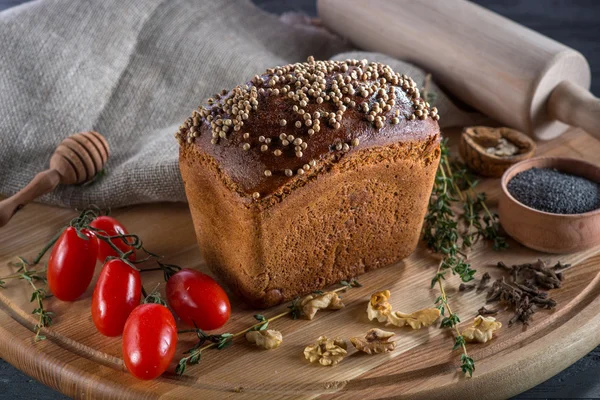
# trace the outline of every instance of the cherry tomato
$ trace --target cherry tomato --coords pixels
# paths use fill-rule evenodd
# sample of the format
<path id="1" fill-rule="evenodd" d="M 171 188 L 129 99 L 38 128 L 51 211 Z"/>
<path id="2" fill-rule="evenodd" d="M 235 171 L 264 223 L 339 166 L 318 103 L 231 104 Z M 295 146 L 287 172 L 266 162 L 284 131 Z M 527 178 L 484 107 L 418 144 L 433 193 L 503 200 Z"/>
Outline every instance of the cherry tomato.
<path id="1" fill-rule="evenodd" d="M 172 314 L 167 308 L 159 304 L 142 304 L 133 310 L 126 322 L 123 333 L 122 344 L 122 350 L 125 364 L 130 373 L 140 379 L 146 380 L 153 379 L 161 375 L 168 367 L 175 353 L 177 341 L 177 328 Z"/>
<path id="2" fill-rule="evenodd" d="M 90 226 L 99 230 L 100 230 L 102 235 L 107 236 L 123 235 L 128 233 L 126 229 L 119 221 L 112 217 L 108 216 L 99 216 L 90 223 Z M 111 256 L 116 257 L 120 256 L 108 243 L 98 238 L 98 260 L 102 263 L 104 263 L 107 257 Z M 125 253 L 133 249 L 128 245 L 121 239 L 112 239 L 111 242 L 123 252 Z M 130 261 L 135 261 L 135 249 L 134 252 L 128 257 Z"/>
<path id="3" fill-rule="evenodd" d="M 65 301 L 73 301 L 82 295 L 88 287 L 92 279 L 95 269 L 98 246 L 96 239 L 91 231 L 83 228 L 80 232 L 86 239 L 79 237 L 74 227 L 68 227 L 60 236 L 53 248 L 48 262 L 47 275 L 48 286 L 56 298 Z"/>
<path id="4" fill-rule="evenodd" d="M 211 277 L 198 271 L 189 269 L 183 269 L 171 277 L 168 281 L 166 287 L 166 294 L 169 305 L 184 323 L 191 326 L 196 326 L 201 329 L 206 330 L 211 330 L 219 328 L 225 324 L 229 319 L 231 310 L 229 300 L 227 295 L 220 285 Z"/>
<path id="5" fill-rule="evenodd" d="M 97 281 L 92 300 L 92 318 L 95 325 L 99 332 L 106 336 L 117 336 L 122 333 L 127 319 L 130 314 L 140 303 L 142 282 L 139 271 L 134 269 L 121 259 L 110 259 L 104 266 Z"/>

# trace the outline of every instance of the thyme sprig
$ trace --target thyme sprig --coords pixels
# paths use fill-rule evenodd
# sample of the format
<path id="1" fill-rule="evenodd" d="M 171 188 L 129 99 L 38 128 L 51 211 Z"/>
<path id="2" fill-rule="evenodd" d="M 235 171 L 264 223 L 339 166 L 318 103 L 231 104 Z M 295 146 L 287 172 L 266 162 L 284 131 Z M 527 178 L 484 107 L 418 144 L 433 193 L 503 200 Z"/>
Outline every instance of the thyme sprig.
<path id="1" fill-rule="evenodd" d="M 45 289 L 37 286 L 35 282 L 47 283 L 47 281 L 43 274 L 47 271 L 46 270 L 40 271 L 27 268 L 32 265 L 22 257 L 17 257 L 18 261 L 11 264 L 18 267 L 17 273 L 1 278 L 2 283 L 8 279 L 21 279 L 27 281 L 31 286 L 33 290 L 30 302 L 36 302 L 36 307 L 32 312 L 33 315 L 37 315 L 39 321 L 35 324 L 34 328 L 36 335 L 34 339 L 36 341 L 46 340 L 46 337 L 40 333 L 42 328 L 50 326 L 52 324 L 52 320 L 55 314 L 51 311 L 47 311 L 44 306 L 43 300 L 49 297 Z"/>
<path id="2" fill-rule="evenodd" d="M 440 162 L 436 174 L 433 188 L 423 226 L 423 239 L 430 250 L 442 256 L 435 275 L 431 282 L 431 288 L 438 286 L 441 294 L 435 302 L 442 315 L 446 313 L 441 323 L 441 328 L 453 328 L 456 333 L 453 350 L 462 349 L 461 362 L 461 371 L 472 376 L 475 366 L 473 359 L 469 357 L 464 339 L 458 330 L 459 316 L 451 310 L 443 283 L 448 271 L 459 276 L 462 282 L 468 282 L 474 279 L 475 271 L 469 263 L 467 251 L 480 240 L 491 242 L 494 250 L 502 250 L 508 246 L 506 240 L 500 233 L 498 216 L 490 211 L 486 203 L 485 193 L 476 193 L 475 188 L 478 182 L 473 178 L 467 168 L 460 163 L 451 161 L 447 144 L 447 140 L 443 140 L 440 147 L 441 151 Z M 458 215 L 456 209 L 462 209 L 462 213 Z"/>
<path id="3" fill-rule="evenodd" d="M 31 269 L 32 266 L 37 266 L 46 253 L 56 242 L 66 227 L 62 227 L 55 235 L 42 249 L 33 260 L 32 262 L 27 261 L 24 257 L 17 256 L 17 262 L 10 262 L 9 265 L 18 268 L 16 273 L 0 278 L 0 288 L 5 288 L 6 281 L 12 279 L 25 280 L 30 284 L 33 290 L 30 302 L 36 302 L 36 307 L 31 313 L 38 316 L 38 322 L 33 326 L 36 334 L 34 340 L 39 341 L 45 340 L 47 337 L 41 334 L 41 329 L 51 325 L 55 315 L 52 311 L 47 311 L 44 306 L 43 300 L 50 296 L 45 289 L 37 286 L 36 281 L 46 285 L 47 281 L 45 275 L 47 269 L 39 270 Z"/>
<path id="4" fill-rule="evenodd" d="M 258 322 L 236 333 L 226 333 L 210 335 L 198 328 L 180 331 L 177 333 L 182 333 L 195 332 L 199 340 L 193 347 L 184 352 L 185 356 L 180 359 L 176 368 L 176 373 L 180 375 L 184 374 L 187 366 L 197 364 L 201 361 L 202 351 L 212 348 L 219 350 L 226 348 L 233 344 L 233 339 L 245 334 L 250 331 L 257 331 L 266 330 L 270 323 L 287 315 L 291 315 L 293 319 L 297 319 L 301 314 L 300 298 L 296 298 L 288 308 L 288 310 L 268 318 L 261 314 L 254 315 L 254 319 Z M 354 280 L 340 282 L 341 287 L 333 290 L 333 292 L 338 292 L 345 291 L 351 288 L 355 288 L 363 286 L 359 282 Z"/>
<path id="5" fill-rule="evenodd" d="M 443 328 L 450 328 L 454 329 L 456 334 L 455 338 L 455 342 L 452 350 L 462 349 L 463 354 L 461 356 L 461 369 L 463 373 L 468 374 L 472 376 L 475 369 L 475 365 L 473 359 L 468 354 L 465 340 L 458 328 L 458 324 L 460 323 L 460 319 L 458 315 L 452 311 L 450 304 L 448 302 L 448 298 L 442 283 L 443 277 L 437 281 L 441 295 L 437 298 L 435 302 L 443 317 L 440 327 Z M 438 267 L 438 274 L 442 266 L 442 261 Z"/>

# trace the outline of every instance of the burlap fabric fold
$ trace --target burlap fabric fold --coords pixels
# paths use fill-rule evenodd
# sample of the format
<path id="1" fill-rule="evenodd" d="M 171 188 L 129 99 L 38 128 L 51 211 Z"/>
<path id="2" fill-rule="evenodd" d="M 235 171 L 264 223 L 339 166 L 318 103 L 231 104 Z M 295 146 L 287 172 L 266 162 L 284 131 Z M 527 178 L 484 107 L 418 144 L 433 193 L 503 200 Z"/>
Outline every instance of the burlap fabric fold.
<path id="1" fill-rule="evenodd" d="M 26 185 L 37 172 L 47 168 L 50 156 L 62 139 L 73 133 L 89 130 L 101 132 L 109 141 L 112 152 L 105 177 L 90 186 L 63 186 L 41 198 L 42 202 L 69 207 L 82 207 L 91 203 L 112 207 L 149 202 L 186 200 L 177 164 L 178 146 L 173 135 L 179 124 L 205 99 L 217 91 L 242 83 L 271 66 L 303 61 L 311 54 L 317 59 L 363 58 L 389 63 L 395 70 L 410 75 L 418 82 L 423 82 L 424 72 L 413 66 L 380 54 L 353 52 L 350 44 L 309 23 L 307 18 L 296 15 L 275 16 L 262 11 L 247 0 L 225 1 L 201 0 L 39 0 L 0 13 L 0 194 L 10 195 Z M 473 116 L 460 111 L 434 85 L 442 126 L 468 123 Z"/>

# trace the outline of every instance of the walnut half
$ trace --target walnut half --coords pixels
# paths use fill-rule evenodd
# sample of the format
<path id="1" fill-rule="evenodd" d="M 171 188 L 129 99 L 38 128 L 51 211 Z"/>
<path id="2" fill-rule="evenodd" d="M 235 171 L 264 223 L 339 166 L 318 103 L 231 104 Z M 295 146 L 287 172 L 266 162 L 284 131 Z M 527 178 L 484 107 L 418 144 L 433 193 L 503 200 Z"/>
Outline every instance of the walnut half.
<path id="1" fill-rule="evenodd" d="M 278 347 L 282 343 L 283 337 L 280 331 L 273 330 L 262 330 L 258 331 L 251 331 L 247 332 L 245 336 L 248 341 L 255 344 L 260 347 L 264 349 L 274 349 Z"/>
<path id="2" fill-rule="evenodd" d="M 388 290 L 377 292 L 372 295 L 367 308 L 367 313 L 369 320 L 377 319 L 380 322 L 385 322 L 389 325 L 394 325 L 400 327 L 408 325 L 415 329 L 419 329 L 432 325 L 440 316 L 440 310 L 436 308 L 428 308 L 408 314 L 397 311 L 393 311 L 389 301 L 391 294 Z"/>
<path id="3" fill-rule="evenodd" d="M 493 333 L 502 327 L 502 323 L 498 322 L 494 317 L 486 317 L 479 315 L 473 320 L 473 325 L 469 327 L 462 331 L 462 335 L 467 342 L 475 342 L 485 343 L 493 338 Z"/>
<path id="4" fill-rule="evenodd" d="M 313 319 L 318 310 L 326 309 L 331 310 L 338 310 L 344 307 L 340 297 L 336 292 L 326 292 L 322 294 L 311 294 L 303 298 L 300 304 L 302 308 L 302 315 L 309 320 Z"/>
<path id="5" fill-rule="evenodd" d="M 316 344 L 307 346 L 304 350 L 304 357 L 312 363 L 318 362 L 322 365 L 327 366 L 334 365 L 342 361 L 347 354 L 346 348 L 347 348 L 345 341 L 337 338 L 329 339 L 324 336 L 320 336 Z"/>
<path id="6" fill-rule="evenodd" d="M 385 290 L 383 291 L 377 292 L 372 295 L 368 304 L 367 313 L 369 320 L 377 319 L 380 322 L 386 322 L 389 314 L 393 309 L 388 301 L 391 295 L 389 290 Z"/>
<path id="7" fill-rule="evenodd" d="M 394 350 L 397 342 L 388 340 L 395 334 L 392 332 L 388 332 L 377 328 L 373 328 L 367 332 L 364 338 L 360 337 L 354 337 L 350 339 L 351 343 L 359 350 L 368 354 L 376 354 L 389 352 Z"/>
<path id="8" fill-rule="evenodd" d="M 420 329 L 423 327 L 427 327 L 431 325 L 440 317 L 441 313 L 439 309 L 435 308 L 427 308 L 408 314 L 397 311 L 391 313 L 388 317 L 388 324 L 391 324 L 400 327 L 407 325 L 411 326 L 412 329 Z"/>

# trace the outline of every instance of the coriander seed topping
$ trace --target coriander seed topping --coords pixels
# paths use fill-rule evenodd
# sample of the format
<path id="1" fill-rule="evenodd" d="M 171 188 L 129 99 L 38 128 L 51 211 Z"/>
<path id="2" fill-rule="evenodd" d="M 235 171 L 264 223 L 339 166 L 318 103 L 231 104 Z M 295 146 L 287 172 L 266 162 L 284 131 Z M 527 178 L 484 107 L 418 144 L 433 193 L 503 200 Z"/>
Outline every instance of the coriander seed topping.
<path id="1" fill-rule="evenodd" d="M 311 145 L 311 156 L 321 157 L 316 152 L 322 151 L 322 138 L 316 139 L 314 144 L 309 143 L 315 135 L 324 134 L 324 140 L 332 140 L 331 149 L 346 152 L 360 144 L 359 138 L 346 139 L 346 127 L 356 123 L 374 129 L 382 129 L 387 123 L 398 126 L 403 118 L 410 121 L 428 119 L 439 120 L 439 111 L 421 98 L 420 89 L 416 82 L 407 76 L 394 72 L 389 66 L 365 60 L 319 61 L 310 56 L 308 62 L 291 64 L 267 69 L 264 74 L 254 76 L 247 84 L 238 86 L 229 91 L 223 90 L 211 97 L 206 104 L 193 111 L 176 134 L 176 139 L 182 146 L 193 142 L 208 127 L 212 145 L 238 145 L 245 151 L 269 151 L 281 161 L 286 176 L 294 176 L 297 167 L 285 169 L 285 161 L 293 161 L 287 157 L 302 158 Z M 269 125 L 263 132 L 257 131 L 269 108 L 281 112 L 274 121 L 286 131 L 289 117 L 292 122 L 292 135 L 287 132 L 274 133 Z M 299 168 L 304 171 L 316 164 L 314 159 Z M 263 171 L 267 177 L 274 172 L 270 169 Z M 292 145 L 294 152 L 286 152 L 285 148 Z M 357 119 L 353 109 L 364 115 Z M 354 120 L 347 123 L 345 118 Z"/>

